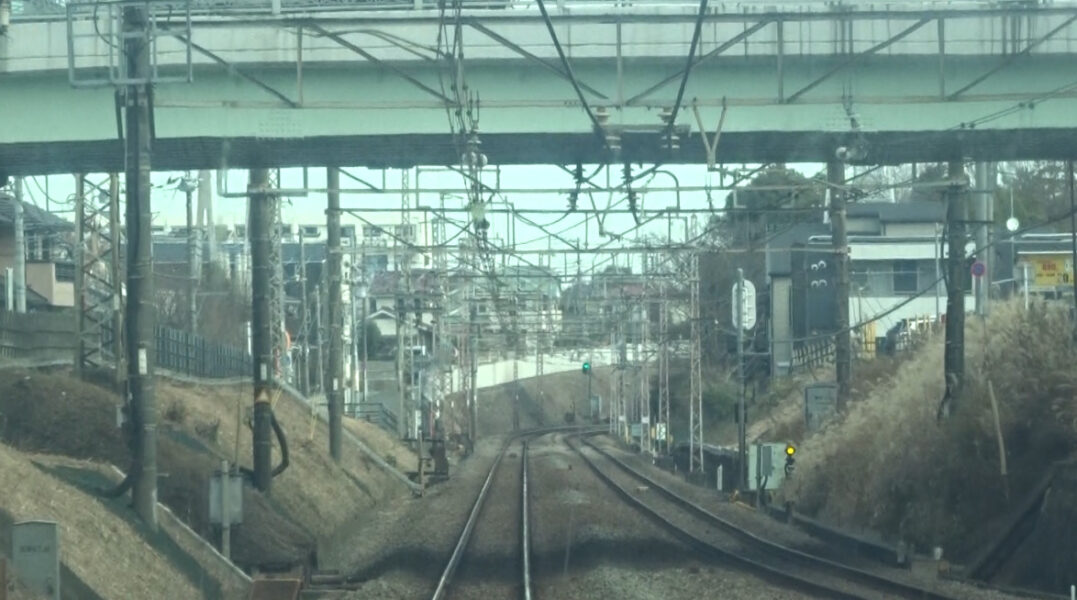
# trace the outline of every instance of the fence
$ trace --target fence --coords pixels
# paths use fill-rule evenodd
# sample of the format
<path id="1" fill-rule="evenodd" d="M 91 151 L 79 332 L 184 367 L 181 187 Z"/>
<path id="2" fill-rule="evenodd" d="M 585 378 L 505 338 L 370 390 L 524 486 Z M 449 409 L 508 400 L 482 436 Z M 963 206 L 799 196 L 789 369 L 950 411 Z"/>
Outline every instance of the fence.
<path id="1" fill-rule="evenodd" d="M 0 358 L 32 362 L 55 361 L 72 361 L 76 350 L 76 341 L 73 311 L 66 310 L 58 312 L 43 312 L 17 313 L 0 310 Z M 245 349 L 212 342 L 194 334 L 157 325 L 156 330 L 156 355 L 155 366 L 193 377 L 212 378 L 246 377 L 252 374 L 252 362 Z M 111 356 L 112 332 L 111 327 L 106 326 L 101 329 L 101 349 L 107 356 Z"/>
<path id="2" fill-rule="evenodd" d="M 252 372 L 252 361 L 246 350 L 218 343 L 208 341 L 200 336 L 184 331 L 158 326 L 155 331 L 156 335 L 156 357 L 155 366 L 193 377 L 206 378 L 221 378 L 249 376 Z"/>
<path id="3" fill-rule="evenodd" d="M 381 402 L 360 402 L 353 404 L 354 412 L 353 416 L 359 419 L 367 421 L 380 427 L 390 432 L 396 433 L 397 429 L 397 416 Z"/>
<path id="4" fill-rule="evenodd" d="M 932 316 L 919 316 L 901 320 L 882 337 L 878 337 L 874 321 L 868 323 L 853 331 L 852 349 L 853 357 L 858 360 L 868 360 L 880 354 L 894 355 L 903 352 L 914 350 L 935 330 L 939 327 L 940 323 Z M 832 336 L 826 336 L 794 345 L 792 369 L 797 370 L 810 370 L 834 363 L 834 346 Z"/>

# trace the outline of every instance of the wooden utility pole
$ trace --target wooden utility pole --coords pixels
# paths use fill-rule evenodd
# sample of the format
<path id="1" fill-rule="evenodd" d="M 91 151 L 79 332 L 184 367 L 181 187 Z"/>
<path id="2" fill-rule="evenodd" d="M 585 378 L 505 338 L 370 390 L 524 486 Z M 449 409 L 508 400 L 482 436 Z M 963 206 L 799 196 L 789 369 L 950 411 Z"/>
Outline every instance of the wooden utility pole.
<path id="1" fill-rule="evenodd" d="M 950 184 L 946 191 L 946 219 L 948 254 L 947 261 L 947 308 L 946 312 L 944 368 L 946 390 L 939 416 L 946 417 L 951 414 L 960 400 L 965 369 L 964 329 L 965 321 L 965 298 L 966 280 L 969 270 L 965 258 L 965 245 L 967 240 L 966 223 L 966 192 L 967 184 L 962 163 L 958 161 L 951 161 L 948 170 Z"/>
<path id="2" fill-rule="evenodd" d="M 125 89 L 126 209 L 127 253 L 127 318 L 128 386 L 134 435 L 133 499 L 136 512 L 151 531 L 156 531 L 157 469 L 157 408 L 154 393 L 154 371 L 156 306 L 154 296 L 151 243 L 151 139 L 150 48 L 146 33 L 149 26 L 146 5 L 132 5 L 123 7 L 124 55 L 128 80 L 135 81 Z"/>
<path id="3" fill-rule="evenodd" d="M 851 338 L 849 312 L 850 290 L 850 265 L 848 247 L 846 212 L 846 194 L 844 188 L 844 165 L 837 161 L 828 163 L 827 174 L 828 174 L 829 208 L 832 230 L 832 243 L 834 251 L 835 293 L 836 297 L 835 350 L 835 361 L 837 392 L 837 409 L 840 413 L 845 410 L 849 398 L 851 374 Z"/>

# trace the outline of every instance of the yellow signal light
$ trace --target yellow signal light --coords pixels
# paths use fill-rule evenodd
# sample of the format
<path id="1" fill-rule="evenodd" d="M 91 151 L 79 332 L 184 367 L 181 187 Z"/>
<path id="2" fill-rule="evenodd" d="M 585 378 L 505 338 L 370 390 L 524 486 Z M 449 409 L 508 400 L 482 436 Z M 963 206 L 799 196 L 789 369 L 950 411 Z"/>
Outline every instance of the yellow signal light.
<path id="1" fill-rule="evenodd" d="M 788 444 L 785 449 L 785 453 L 789 456 L 793 456 L 795 454 L 796 450 L 794 446 L 790 444 Z"/>

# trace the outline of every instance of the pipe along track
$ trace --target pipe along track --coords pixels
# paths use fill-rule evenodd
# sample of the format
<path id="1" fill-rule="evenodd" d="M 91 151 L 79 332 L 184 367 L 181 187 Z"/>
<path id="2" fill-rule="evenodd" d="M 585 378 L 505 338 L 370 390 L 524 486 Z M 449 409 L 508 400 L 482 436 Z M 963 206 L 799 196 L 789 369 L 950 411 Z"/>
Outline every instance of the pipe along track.
<path id="1" fill-rule="evenodd" d="M 862 600 L 897 597 L 930 600 L 958 600 L 954 596 L 887 578 L 877 574 L 808 554 L 764 539 L 710 512 L 659 483 L 586 439 L 573 441 L 583 434 L 578 433 L 565 438 L 566 443 L 615 493 L 680 539 L 714 557 L 728 561 L 769 580 L 802 592 L 828 598 L 855 599 Z M 624 474 L 616 476 L 601 468 L 589 453 L 599 456 L 601 461 L 616 468 L 611 471 Z M 626 476 L 645 485 L 634 489 L 624 481 Z"/>

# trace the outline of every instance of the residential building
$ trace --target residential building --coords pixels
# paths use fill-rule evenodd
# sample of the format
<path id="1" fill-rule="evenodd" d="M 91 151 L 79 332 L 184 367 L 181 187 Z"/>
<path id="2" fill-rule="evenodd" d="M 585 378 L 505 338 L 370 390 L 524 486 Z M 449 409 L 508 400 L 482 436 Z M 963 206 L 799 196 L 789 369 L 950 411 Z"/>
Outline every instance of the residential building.
<path id="1" fill-rule="evenodd" d="M 29 203 L 23 202 L 23 217 L 26 267 L 27 307 L 40 309 L 68 307 L 74 307 L 74 281 L 75 273 L 73 240 L 74 224 Z M 0 191 L 0 276 L 4 281 L 4 290 L 6 295 L 6 269 L 14 267 L 16 257 L 14 219 L 15 213 L 14 196 Z M 83 240 L 88 244 L 96 243 L 95 240 Z"/>
<path id="2" fill-rule="evenodd" d="M 926 318 L 936 320 L 945 313 L 946 291 L 943 276 L 946 254 L 942 234 L 946 206 L 930 200 L 900 203 L 858 203 L 847 206 L 847 221 L 851 277 L 848 315 L 857 340 L 871 348 L 875 339 L 885 337 L 887 332 L 906 321 Z M 835 262 L 829 223 L 808 223 L 793 227 L 773 239 L 767 248 L 767 272 L 770 295 L 772 373 L 785 374 L 792 368 L 796 350 L 815 343 L 828 343 L 826 336 L 837 329 Z"/>

